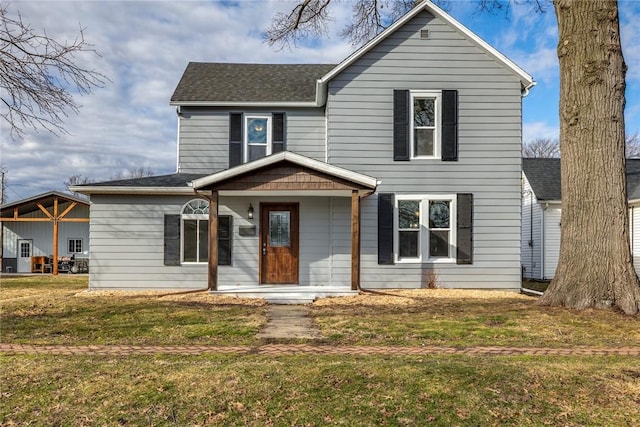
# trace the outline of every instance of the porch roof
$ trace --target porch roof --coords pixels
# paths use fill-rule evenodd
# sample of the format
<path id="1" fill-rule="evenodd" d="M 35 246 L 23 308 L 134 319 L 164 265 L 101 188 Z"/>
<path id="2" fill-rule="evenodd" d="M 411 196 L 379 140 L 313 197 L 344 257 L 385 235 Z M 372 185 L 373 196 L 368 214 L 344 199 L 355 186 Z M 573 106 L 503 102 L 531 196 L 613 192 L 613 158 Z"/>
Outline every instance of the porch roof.
<path id="1" fill-rule="evenodd" d="M 64 202 L 74 202 L 81 205 L 89 206 L 89 200 L 85 198 L 81 198 L 73 195 L 64 193 L 57 191 L 51 191 L 2 205 L 0 208 L 2 218 L 10 218 L 14 216 L 14 211 L 17 207 L 19 215 L 42 211 L 38 206 L 39 204 L 45 208 L 51 208 L 54 204 L 54 199 L 58 198 L 60 200 Z"/>
<path id="2" fill-rule="evenodd" d="M 379 181 L 376 178 L 290 152 L 284 151 L 242 165 L 193 180 L 191 184 L 194 190 L 214 190 L 245 193 L 255 191 L 259 192 L 274 191 L 292 191 L 309 194 L 315 193 L 326 194 L 332 191 L 343 191 L 348 195 L 354 190 L 375 190 Z"/>

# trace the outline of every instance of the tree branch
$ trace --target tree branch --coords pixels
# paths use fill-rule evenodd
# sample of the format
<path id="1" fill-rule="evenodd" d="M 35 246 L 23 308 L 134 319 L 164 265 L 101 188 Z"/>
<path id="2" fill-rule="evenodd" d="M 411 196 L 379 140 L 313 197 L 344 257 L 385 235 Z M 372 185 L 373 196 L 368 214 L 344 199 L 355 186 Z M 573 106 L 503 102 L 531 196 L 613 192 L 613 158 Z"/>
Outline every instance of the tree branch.
<path id="1" fill-rule="evenodd" d="M 77 62 L 77 55 L 87 52 L 100 56 L 84 38 L 84 29 L 80 28 L 78 37 L 71 43 L 61 43 L 48 36 L 44 31 L 42 35 L 35 34 L 33 29 L 23 22 L 20 14 L 15 18 L 9 17 L 8 5 L 0 5 L 0 96 L 3 106 L 0 116 L 10 126 L 12 138 L 23 136 L 27 128 L 43 128 L 58 136 L 67 132 L 63 125 L 63 117 L 67 117 L 69 111 L 77 113 L 80 105 L 74 100 L 74 93 L 82 95 L 92 93 L 94 88 L 102 87 L 110 80 L 105 75 L 95 70 L 84 67 Z"/>

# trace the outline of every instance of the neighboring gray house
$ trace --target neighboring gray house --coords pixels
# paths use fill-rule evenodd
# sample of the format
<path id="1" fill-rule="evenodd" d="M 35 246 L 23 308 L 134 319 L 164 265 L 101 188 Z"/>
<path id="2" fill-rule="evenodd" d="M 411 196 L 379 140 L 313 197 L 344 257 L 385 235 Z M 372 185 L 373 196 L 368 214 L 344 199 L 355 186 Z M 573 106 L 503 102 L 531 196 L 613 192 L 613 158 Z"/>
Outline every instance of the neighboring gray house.
<path id="1" fill-rule="evenodd" d="M 178 112 L 178 161 L 177 174 L 80 186 L 73 189 L 91 196 L 91 289 L 207 288 L 224 292 L 308 290 L 313 296 L 346 293 L 362 288 L 421 288 L 435 279 L 442 288 L 520 289 L 520 254 L 521 100 L 534 84 L 532 77 L 431 2 L 423 2 L 338 65 L 189 63 L 171 99 Z"/>
<path id="2" fill-rule="evenodd" d="M 523 162 L 522 195 L 522 268 L 524 277 L 541 280 L 549 280 L 554 277 L 559 255 L 561 228 L 561 184 L 560 159 L 538 158 L 524 158 Z M 640 159 L 627 159 L 627 186 L 629 202 L 630 244 L 636 271 L 640 271 Z"/>
<path id="3" fill-rule="evenodd" d="M 64 267 L 70 267 L 65 258 L 89 258 L 89 200 L 56 191 L 52 191 L 28 198 L 5 204 L 0 207 L 0 212 L 2 251 L 0 255 L 1 271 L 15 273 L 47 272 L 57 274 L 58 263 L 45 258 L 57 259 L 64 258 Z"/>

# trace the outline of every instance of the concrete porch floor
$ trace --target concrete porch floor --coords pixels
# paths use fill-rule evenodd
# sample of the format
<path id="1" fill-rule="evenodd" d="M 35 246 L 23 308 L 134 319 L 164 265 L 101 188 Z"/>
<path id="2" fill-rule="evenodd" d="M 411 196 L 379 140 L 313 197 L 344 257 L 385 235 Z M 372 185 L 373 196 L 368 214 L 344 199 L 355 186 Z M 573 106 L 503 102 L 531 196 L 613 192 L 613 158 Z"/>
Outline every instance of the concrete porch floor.
<path id="1" fill-rule="evenodd" d="M 211 291 L 212 294 L 229 295 L 229 296 L 249 298 L 261 298 L 272 304 L 307 304 L 312 302 L 318 298 L 343 296 L 358 295 L 358 291 L 352 291 L 348 286 L 312 286 L 290 285 L 220 285 L 216 291 Z"/>

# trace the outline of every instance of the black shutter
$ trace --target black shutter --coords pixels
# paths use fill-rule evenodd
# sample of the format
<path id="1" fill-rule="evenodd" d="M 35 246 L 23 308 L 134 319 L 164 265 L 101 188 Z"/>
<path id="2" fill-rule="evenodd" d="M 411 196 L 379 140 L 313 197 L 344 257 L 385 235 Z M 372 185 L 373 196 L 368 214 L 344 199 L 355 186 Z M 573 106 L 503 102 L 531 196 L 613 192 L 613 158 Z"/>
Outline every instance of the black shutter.
<path id="1" fill-rule="evenodd" d="M 243 147 L 243 113 L 230 113 L 229 118 L 229 168 L 243 164 L 242 146 Z"/>
<path id="2" fill-rule="evenodd" d="M 394 90 L 393 99 L 393 157 L 394 161 L 408 161 L 410 158 L 410 122 L 410 94 L 408 90 Z"/>
<path id="3" fill-rule="evenodd" d="M 465 193 L 457 194 L 457 264 L 472 264 L 473 260 L 473 194 Z"/>
<path id="4" fill-rule="evenodd" d="M 164 220 L 164 265 L 169 266 L 177 266 L 181 265 L 180 260 L 180 241 L 181 215 L 165 215 Z"/>
<path id="5" fill-rule="evenodd" d="M 394 241 L 394 229 L 393 222 L 394 214 L 394 193 L 380 193 L 378 196 L 378 264 L 385 265 L 394 265 L 394 251 L 393 247 Z"/>
<path id="6" fill-rule="evenodd" d="M 286 149 L 285 136 L 285 113 L 273 113 L 272 140 L 272 154 L 283 151 Z"/>
<path id="7" fill-rule="evenodd" d="M 441 141 L 442 161 L 458 161 L 458 95 L 457 90 L 442 90 L 442 132 Z"/>
<path id="8" fill-rule="evenodd" d="M 232 222 L 232 216 L 218 216 L 218 265 L 231 265 L 232 233 L 233 229 Z"/>

